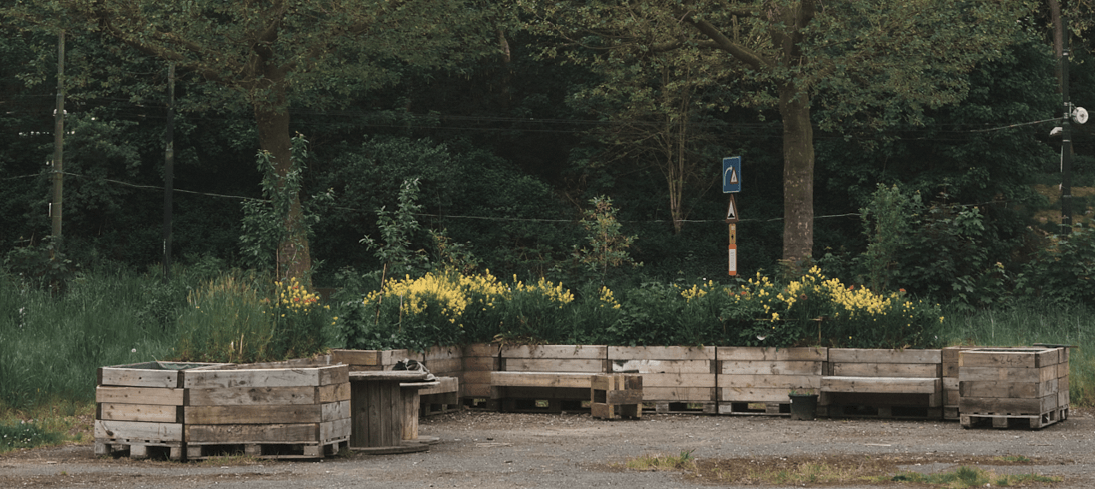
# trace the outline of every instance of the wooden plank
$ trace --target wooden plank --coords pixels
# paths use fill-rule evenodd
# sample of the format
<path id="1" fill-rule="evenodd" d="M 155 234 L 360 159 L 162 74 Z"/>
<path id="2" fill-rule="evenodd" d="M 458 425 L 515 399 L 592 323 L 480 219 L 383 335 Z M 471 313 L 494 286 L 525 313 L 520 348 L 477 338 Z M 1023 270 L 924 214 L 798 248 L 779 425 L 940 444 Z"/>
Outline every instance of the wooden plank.
<path id="1" fill-rule="evenodd" d="M 1058 391 L 1058 379 L 1053 379 L 1047 382 L 1016 382 L 994 381 L 961 381 L 959 390 L 962 397 L 997 398 L 1039 398 L 1051 395 L 1055 395 Z"/>
<path id="2" fill-rule="evenodd" d="M 502 362 L 504 371 L 527 372 L 571 372 L 594 373 L 606 373 L 605 359 L 583 359 L 535 358 L 504 358 Z"/>
<path id="3" fill-rule="evenodd" d="M 188 405 L 193 406 L 263 405 L 315 404 L 316 387 L 310 386 L 297 386 L 295 387 L 248 387 L 226 388 L 194 388 L 188 389 Z"/>
<path id="4" fill-rule="evenodd" d="M 463 346 L 463 354 L 464 358 L 475 357 L 491 357 L 498 358 L 500 351 L 500 345 L 496 344 L 477 343 Z"/>
<path id="5" fill-rule="evenodd" d="M 465 372 L 463 378 L 465 385 L 472 384 L 490 384 L 493 372 L 494 371 L 476 371 L 472 372 Z"/>
<path id="6" fill-rule="evenodd" d="M 514 386 L 492 387 L 491 399 L 528 399 L 547 400 L 556 399 L 579 400 L 590 400 L 590 387 L 587 385 L 583 387 L 547 387 L 525 386 Z"/>
<path id="7" fill-rule="evenodd" d="M 436 359 L 431 359 L 423 362 L 424 366 L 432 373 L 436 375 L 444 375 L 453 372 L 460 372 L 463 368 L 463 359 L 459 358 L 440 358 Z"/>
<path id="8" fill-rule="evenodd" d="M 324 444 L 337 440 L 348 440 L 351 434 L 352 422 L 352 418 L 346 418 L 327 422 L 319 423 L 319 443 Z"/>
<path id="9" fill-rule="evenodd" d="M 338 401 L 350 400 L 351 396 L 351 385 L 348 381 L 344 383 L 333 384 L 315 387 L 314 403 L 326 403 Z"/>
<path id="10" fill-rule="evenodd" d="M 943 380 L 943 390 L 953 390 L 957 391 L 959 389 L 960 383 L 959 379 L 956 377 L 943 377 L 942 382 Z"/>
<path id="11" fill-rule="evenodd" d="M 717 347 L 717 359 L 724 361 L 828 361 L 828 348 L 820 347 L 774 348 L 750 347 Z"/>
<path id="12" fill-rule="evenodd" d="M 227 444 L 316 442 L 320 440 L 320 431 L 318 423 L 296 423 L 292 424 L 274 423 L 272 424 L 225 424 L 207 425 L 199 424 L 193 425 L 189 424 L 185 425 L 186 442 L 190 444 Z"/>
<path id="13" fill-rule="evenodd" d="M 633 360 L 616 360 L 611 363 L 611 373 L 662 374 L 714 374 L 715 362 L 711 360 L 657 360 L 635 359 Z"/>
<path id="14" fill-rule="evenodd" d="M 343 365 L 332 365 L 330 366 L 318 367 L 318 385 L 322 386 L 326 385 L 339 384 L 349 382 L 349 369 Z"/>
<path id="15" fill-rule="evenodd" d="M 905 377 L 928 378 L 941 377 L 941 365 L 937 363 L 933 364 L 898 363 L 842 363 L 830 362 L 832 376 L 866 377 Z"/>
<path id="16" fill-rule="evenodd" d="M 1019 368 L 997 367 L 961 367 L 959 381 L 999 381 L 1022 382 L 1045 382 L 1058 377 L 1057 365 L 1039 368 Z"/>
<path id="17" fill-rule="evenodd" d="M 99 386 L 96 389 L 96 402 L 102 403 L 113 402 L 179 406 L 184 404 L 185 389 L 171 388 L 150 388 Z"/>
<path id="18" fill-rule="evenodd" d="M 174 388 L 179 387 L 179 370 L 147 369 L 135 368 L 101 367 L 98 371 L 98 384 L 105 386 L 118 386 L 164 388 Z"/>
<path id="19" fill-rule="evenodd" d="M 459 392 L 459 380 L 455 377 L 437 377 L 438 385 L 418 390 L 420 396 L 448 393 L 453 392 Z"/>
<path id="20" fill-rule="evenodd" d="M 1064 389 L 1057 392 L 1057 406 L 1063 408 L 1068 408 L 1070 405 L 1070 395 L 1068 390 Z"/>
<path id="21" fill-rule="evenodd" d="M 912 349 L 901 350 L 879 349 L 848 349 L 830 348 L 828 362 L 869 363 L 941 363 L 941 350 L 935 349 L 916 350 Z"/>
<path id="22" fill-rule="evenodd" d="M 959 367 L 1001 367 L 1024 368 L 1038 368 L 1058 364 L 1058 354 L 1056 349 L 1034 348 L 982 348 L 961 351 L 959 358 Z"/>
<path id="23" fill-rule="evenodd" d="M 594 374 L 559 372 L 491 372 L 491 385 L 496 386 L 558 387 L 589 388 L 591 379 Z"/>
<path id="24" fill-rule="evenodd" d="M 461 397 L 466 398 L 491 398 L 491 384 L 473 384 L 465 383 L 461 385 Z"/>
<path id="25" fill-rule="evenodd" d="M 688 402 L 692 401 L 701 402 L 711 402 L 716 401 L 716 388 L 680 387 L 646 387 L 644 378 L 643 398 L 644 402 Z"/>
<path id="26" fill-rule="evenodd" d="M 402 423 L 401 440 L 414 440 L 418 439 L 418 426 L 420 399 L 418 392 L 414 389 L 404 389 L 401 391 L 402 401 L 402 411 L 396 414 L 402 417 Z"/>
<path id="27" fill-rule="evenodd" d="M 500 359 L 496 357 L 466 357 L 462 359 L 463 370 L 465 373 L 475 371 L 495 371 L 500 370 Z"/>
<path id="28" fill-rule="evenodd" d="M 1069 374 L 1069 363 L 1061 363 L 1056 366 L 1056 376 L 1059 378 L 1067 377 Z"/>
<path id="29" fill-rule="evenodd" d="M 112 403 L 100 403 L 97 407 L 97 420 L 136 421 L 158 423 L 181 423 L 180 406 L 166 405 L 136 404 Z"/>
<path id="30" fill-rule="evenodd" d="M 943 400 L 944 406 L 958 406 L 961 397 L 959 391 L 957 390 L 944 389 L 943 394 Z"/>
<path id="31" fill-rule="evenodd" d="M 1057 408 L 1057 394 L 1034 399 L 961 397 L 959 404 L 959 411 L 964 414 L 970 413 L 995 414 L 1040 414 Z"/>
<path id="32" fill-rule="evenodd" d="M 612 362 L 625 362 L 633 360 L 716 360 L 716 349 L 712 347 L 659 346 L 628 347 L 624 346 L 608 346 L 607 351 L 608 359 Z"/>
<path id="33" fill-rule="evenodd" d="M 224 406 L 188 406 L 184 408 L 184 423 L 188 425 L 193 424 L 249 424 L 304 423 L 320 421 L 321 413 L 320 405 L 312 404 L 310 405 L 246 405 Z"/>
<path id="34" fill-rule="evenodd" d="M 893 377 L 885 378 L 863 377 L 844 377 L 826 376 L 822 378 L 821 391 L 826 392 L 871 393 L 896 393 L 933 394 L 941 392 L 941 378 L 901 378 Z"/>
<path id="35" fill-rule="evenodd" d="M 436 361 L 449 360 L 454 360 L 458 361 L 462 359 L 464 355 L 462 349 L 454 346 L 443 347 L 437 346 L 439 347 L 433 347 L 424 352 L 423 353 L 423 362 L 427 363 Z"/>
<path id="36" fill-rule="evenodd" d="M 192 389 L 216 388 L 253 387 L 279 387 L 312 386 L 320 385 L 320 371 L 316 368 L 303 368 L 299 369 L 255 369 L 233 370 L 189 370 L 183 372 L 183 386 Z"/>
<path id="37" fill-rule="evenodd" d="M 161 442 L 183 442 L 183 424 L 177 423 L 156 423 L 107 420 L 95 420 L 94 437 L 98 439 L 123 440 L 155 440 Z"/>
<path id="38" fill-rule="evenodd" d="M 331 403 L 325 403 L 320 405 L 320 422 L 326 422 L 349 418 L 351 417 L 350 401 L 339 401 Z"/>
<path id="39" fill-rule="evenodd" d="M 726 375 L 822 375 L 824 363 L 817 361 L 720 361 L 718 373 Z"/>
<path id="40" fill-rule="evenodd" d="M 578 359 L 601 360 L 607 359 L 607 347 L 600 345 L 523 345 L 519 346 L 507 346 L 502 348 L 501 357 L 505 359 L 517 358 L 528 359 Z"/>
<path id="41" fill-rule="evenodd" d="M 654 374 L 642 373 L 644 387 L 696 387 L 711 388 L 716 387 L 716 374 L 675 374 L 671 373 L 663 374 Z"/>
<path id="42" fill-rule="evenodd" d="M 717 375 L 717 385 L 721 387 L 734 388 L 781 388 L 785 390 L 793 389 L 820 388 L 821 384 L 821 376 L 817 375 L 765 375 L 746 374 L 742 375 Z"/>

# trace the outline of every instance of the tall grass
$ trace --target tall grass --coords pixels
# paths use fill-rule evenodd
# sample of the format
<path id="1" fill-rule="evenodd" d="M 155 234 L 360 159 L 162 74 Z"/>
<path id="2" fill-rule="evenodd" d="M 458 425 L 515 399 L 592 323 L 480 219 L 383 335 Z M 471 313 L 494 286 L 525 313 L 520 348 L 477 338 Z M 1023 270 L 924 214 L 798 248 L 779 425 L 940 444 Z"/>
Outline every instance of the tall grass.
<path id="1" fill-rule="evenodd" d="M 52 298 L 48 290 L 23 287 L 0 271 L 0 406 L 19 409 L 39 405 L 56 399 L 93 400 L 97 367 L 147 361 L 170 356 L 175 337 L 174 328 L 167 319 L 171 314 L 170 295 L 147 277 L 123 274 L 100 274 L 90 278 L 72 281 L 64 294 Z"/>
<path id="2" fill-rule="evenodd" d="M 946 316 L 943 326 L 943 343 L 949 345 L 970 344 L 980 346 L 1030 346 L 1036 343 L 1071 345 L 1070 356 L 1070 402 L 1076 405 L 1095 406 L 1095 317 L 1092 310 L 1084 306 L 1064 308 L 1041 305 L 1025 304 L 1006 309 L 988 309 L 969 315 L 958 314 Z"/>

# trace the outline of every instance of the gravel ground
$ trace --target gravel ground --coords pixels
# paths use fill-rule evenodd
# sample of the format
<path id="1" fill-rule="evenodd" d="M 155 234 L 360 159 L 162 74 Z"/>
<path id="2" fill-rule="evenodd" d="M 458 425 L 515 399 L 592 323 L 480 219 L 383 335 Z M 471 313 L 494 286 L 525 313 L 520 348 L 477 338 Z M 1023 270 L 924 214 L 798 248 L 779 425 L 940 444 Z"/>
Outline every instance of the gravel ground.
<path id="1" fill-rule="evenodd" d="M 181 463 L 159 460 L 95 457 L 91 445 L 29 450 L 0 455 L 0 487 L 153 487 L 158 489 L 211 487 L 224 488 L 373 487 L 396 488 L 452 487 L 508 488 L 527 487 L 578 489 L 584 487 L 676 488 L 711 487 L 677 472 L 623 470 L 617 465 L 634 456 L 654 454 L 676 455 L 690 449 L 698 460 L 735 459 L 735 463 L 765 465 L 789 458 L 830 457 L 852 459 L 888 456 L 900 458 L 905 468 L 924 472 L 952 470 L 958 463 L 989 465 L 997 472 L 1036 473 L 1062 476 L 1066 480 L 1052 487 L 1074 489 L 1095 487 L 1095 419 L 1089 411 L 1073 411 L 1069 419 L 1038 431 L 1022 429 L 962 429 L 957 422 L 905 421 L 871 419 L 796 421 L 778 417 L 646 415 L 640 420 L 603 421 L 579 414 L 564 415 L 463 412 L 437 416 L 421 421 L 420 434 L 441 439 L 426 452 L 396 455 L 366 455 L 358 453 L 311 462 L 273 460 Z M 994 457 L 1021 456 L 1033 459 L 1033 465 L 1008 465 Z M 839 485 L 850 489 L 875 486 Z"/>

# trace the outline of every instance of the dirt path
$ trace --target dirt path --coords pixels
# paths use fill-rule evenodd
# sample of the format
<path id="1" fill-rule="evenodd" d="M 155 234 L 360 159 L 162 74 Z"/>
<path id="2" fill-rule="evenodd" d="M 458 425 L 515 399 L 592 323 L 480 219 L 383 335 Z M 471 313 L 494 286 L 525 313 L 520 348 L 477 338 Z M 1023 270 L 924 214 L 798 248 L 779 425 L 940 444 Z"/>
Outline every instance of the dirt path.
<path id="1" fill-rule="evenodd" d="M 1053 487 L 1075 489 L 1095 487 L 1095 419 L 1090 411 L 1074 411 L 1068 420 L 1037 431 L 1021 430 L 963 429 L 955 422 L 900 421 L 875 419 L 794 421 L 784 418 L 723 416 L 649 415 L 638 421 L 601 421 L 585 415 L 454 413 L 423 420 L 420 433 L 440 438 L 440 443 L 423 453 L 381 456 L 356 454 L 314 462 L 248 461 L 184 463 L 94 457 L 91 445 L 21 451 L 0 456 L 0 487 L 153 487 L 158 489 L 214 487 L 221 488 L 373 487 L 396 488 L 449 487 L 511 488 L 530 487 L 577 489 L 587 487 L 673 488 L 711 487 L 677 472 L 627 471 L 614 466 L 632 457 L 657 453 L 675 455 L 690 449 L 698 460 L 729 459 L 761 468 L 800 459 L 828 456 L 828 460 L 860 460 L 894 458 L 906 469 L 930 472 L 950 470 L 960 463 L 990 466 L 999 473 L 1010 472 L 1064 476 L 1065 481 Z M 1002 457 L 1032 458 L 1031 465 L 1009 465 Z M 839 485 L 848 488 L 871 486 Z"/>

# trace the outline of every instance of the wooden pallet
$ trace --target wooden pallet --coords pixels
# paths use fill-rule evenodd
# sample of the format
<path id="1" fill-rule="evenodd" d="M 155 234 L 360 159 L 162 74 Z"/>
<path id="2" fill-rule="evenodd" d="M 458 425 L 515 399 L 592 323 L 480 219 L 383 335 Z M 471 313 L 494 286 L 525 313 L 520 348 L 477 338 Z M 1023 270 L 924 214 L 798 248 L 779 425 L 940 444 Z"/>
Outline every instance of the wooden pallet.
<path id="1" fill-rule="evenodd" d="M 718 414 L 723 415 L 733 415 L 790 416 L 790 402 L 724 402 L 719 402 L 718 409 Z"/>
<path id="2" fill-rule="evenodd" d="M 959 418 L 962 428 L 990 427 L 1000 429 L 1018 428 L 1039 429 L 1068 419 L 1069 407 L 1061 407 L 1038 415 L 1022 415 L 962 413 Z"/>
<path id="3" fill-rule="evenodd" d="M 664 402 L 644 403 L 643 407 L 644 411 L 651 412 L 658 414 L 717 414 L 718 406 L 716 402 L 710 401 L 706 402 Z"/>
<path id="4" fill-rule="evenodd" d="M 715 347 L 687 347 L 679 346 L 657 347 L 636 347 L 610 346 L 607 350 L 609 366 L 608 373 L 639 374 L 643 379 L 643 402 L 663 406 L 711 403 L 717 401 Z M 695 410 L 683 408 L 672 412 L 695 412 Z"/>
<path id="5" fill-rule="evenodd" d="M 127 456 L 134 459 L 157 458 L 165 458 L 176 461 L 182 460 L 184 453 L 184 444 L 180 442 L 150 442 L 135 440 L 122 440 L 96 439 L 94 443 L 94 453 L 98 456 Z"/>
<path id="6" fill-rule="evenodd" d="M 637 419 L 641 417 L 643 397 L 643 391 L 642 376 L 633 374 L 605 374 L 596 376 L 591 380 L 590 410 L 593 417 L 608 419 L 628 418 Z"/>
<path id="7" fill-rule="evenodd" d="M 325 444 L 311 443 L 243 443 L 221 444 L 201 444 L 187 443 L 186 448 L 186 459 L 191 460 L 198 460 L 226 456 L 244 455 L 250 457 L 268 459 L 310 459 L 336 455 L 342 450 L 348 449 L 348 436 L 346 439 L 334 441 Z"/>

